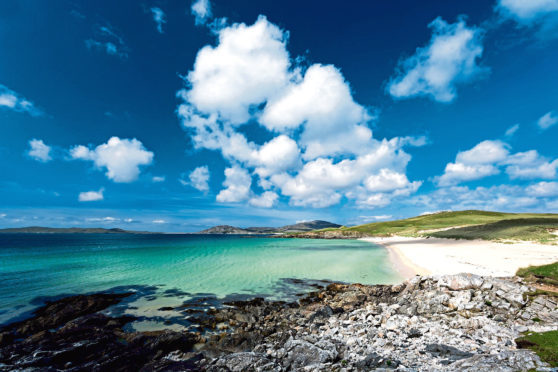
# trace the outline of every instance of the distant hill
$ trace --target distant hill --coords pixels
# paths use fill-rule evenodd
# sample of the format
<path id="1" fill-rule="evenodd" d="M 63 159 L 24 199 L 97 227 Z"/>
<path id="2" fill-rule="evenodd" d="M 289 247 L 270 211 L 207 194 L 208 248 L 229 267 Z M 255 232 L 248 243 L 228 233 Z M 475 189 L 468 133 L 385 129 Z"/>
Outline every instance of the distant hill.
<path id="1" fill-rule="evenodd" d="M 199 232 L 198 234 L 236 234 L 240 235 L 244 234 L 248 235 L 259 234 L 274 234 L 287 233 L 306 232 L 319 229 L 334 228 L 338 228 L 342 226 L 326 221 L 316 220 L 314 221 L 303 222 L 276 228 L 270 227 L 252 227 L 242 228 L 226 225 L 220 225 Z"/>
<path id="2" fill-rule="evenodd" d="M 0 229 L 0 234 L 5 233 L 12 233 L 35 234 L 51 234 L 55 233 L 60 234 L 60 233 L 67 234 L 148 234 L 151 232 L 135 231 L 131 231 L 118 228 L 107 229 L 105 228 L 80 228 L 76 227 L 68 228 L 56 228 L 44 227 L 32 226 L 30 227 L 14 228 L 10 228 Z"/>
<path id="3" fill-rule="evenodd" d="M 292 235 L 294 237 L 319 238 L 345 238 L 402 236 L 417 236 L 462 239 L 509 240 L 517 240 L 536 241 L 548 243 L 558 242 L 558 214 L 514 213 L 506 213 L 472 210 L 452 211 L 434 213 L 400 220 L 373 223 L 350 227 L 330 228 Z"/>

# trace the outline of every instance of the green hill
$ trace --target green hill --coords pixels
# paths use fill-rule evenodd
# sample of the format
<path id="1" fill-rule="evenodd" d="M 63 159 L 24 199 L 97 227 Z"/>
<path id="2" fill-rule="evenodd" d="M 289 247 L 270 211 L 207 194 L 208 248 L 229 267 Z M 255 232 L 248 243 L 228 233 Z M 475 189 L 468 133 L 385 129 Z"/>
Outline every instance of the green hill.
<path id="1" fill-rule="evenodd" d="M 336 229 L 329 229 L 319 230 L 302 235 L 309 237 L 327 237 L 331 238 L 376 236 L 383 237 L 396 235 L 403 236 L 423 236 L 460 239 L 513 240 L 532 240 L 544 242 L 558 242 L 558 235 L 554 234 L 558 231 L 558 214 L 503 213 L 471 210 L 451 212 L 442 212 L 414 217 L 400 220 L 373 223 L 350 227 L 343 227 Z"/>

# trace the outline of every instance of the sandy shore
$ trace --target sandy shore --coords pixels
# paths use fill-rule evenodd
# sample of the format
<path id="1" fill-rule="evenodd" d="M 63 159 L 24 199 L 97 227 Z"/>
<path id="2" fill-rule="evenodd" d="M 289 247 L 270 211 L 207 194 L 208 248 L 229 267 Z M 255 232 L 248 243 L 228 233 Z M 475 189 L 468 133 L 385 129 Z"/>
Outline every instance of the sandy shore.
<path id="1" fill-rule="evenodd" d="M 500 276 L 513 276 L 518 268 L 534 265 L 542 265 L 558 261 L 558 246 L 524 243 L 508 244 L 476 240 L 476 241 L 429 238 L 388 237 L 390 238 L 366 238 L 362 239 L 388 248 L 391 260 L 401 275 L 408 278 L 417 274 L 422 275 L 434 275 L 453 274 L 465 272 L 481 275 Z"/>

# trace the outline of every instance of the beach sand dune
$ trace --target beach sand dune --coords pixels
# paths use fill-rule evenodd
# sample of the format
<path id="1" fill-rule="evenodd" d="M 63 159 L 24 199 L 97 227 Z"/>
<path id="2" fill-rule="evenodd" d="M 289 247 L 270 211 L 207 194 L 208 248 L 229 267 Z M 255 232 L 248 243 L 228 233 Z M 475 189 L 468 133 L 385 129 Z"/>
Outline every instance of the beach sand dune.
<path id="1" fill-rule="evenodd" d="M 519 268 L 531 265 L 543 265 L 558 261 L 558 246 L 546 245 L 524 242 L 509 244 L 477 240 L 460 240 L 428 238 L 392 237 L 385 238 L 364 238 L 362 239 L 388 248 L 392 261 L 400 273 L 406 278 L 416 275 L 434 275 L 455 274 L 465 272 L 480 275 L 503 276 L 513 276 Z"/>

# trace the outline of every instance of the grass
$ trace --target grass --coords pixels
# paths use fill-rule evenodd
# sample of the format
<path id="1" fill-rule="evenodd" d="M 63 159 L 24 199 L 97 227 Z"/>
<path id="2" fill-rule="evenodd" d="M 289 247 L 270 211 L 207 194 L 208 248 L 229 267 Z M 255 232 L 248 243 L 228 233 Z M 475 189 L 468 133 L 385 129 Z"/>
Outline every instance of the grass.
<path id="1" fill-rule="evenodd" d="M 528 281 L 537 284 L 541 284 L 553 287 L 558 289 L 558 262 L 554 263 L 540 266 L 530 266 L 526 268 L 522 268 L 517 271 L 516 275 L 524 278 Z"/>
<path id="2" fill-rule="evenodd" d="M 377 236 L 382 237 L 395 235 L 404 236 L 428 236 L 447 237 L 463 239 L 504 239 L 527 240 L 531 239 L 541 241 L 558 242 L 558 237 L 549 232 L 558 228 L 558 214 L 528 214 L 506 213 L 471 210 L 451 212 L 442 212 L 393 221 L 378 222 L 351 227 L 343 227 L 336 229 L 317 230 L 313 233 L 320 234 L 330 230 L 346 236 L 357 234 L 364 236 Z M 445 231 L 434 231 L 445 229 Z"/>
<path id="3" fill-rule="evenodd" d="M 516 275 L 522 277 L 526 277 L 533 276 L 539 278 L 544 278 L 552 280 L 558 282 L 558 262 L 556 262 L 551 264 L 539 266 L 530 266 L 526 268 L 522 268 L 518 270 Z"/>
<path id="4" fill-rule="evenodd" d="M 518 348 L 527 348 L 532 350 L 537 353 L 542 360 L 548 363 L 553 367 L 558 367 L 558 331 L 548 331 L 550 332 L 536 333 L 529 333 L 515 340 Z"/>
<path id="5" fill-rule="evenodd" d="M 542 243 L 547 243 L 557 241 L 558 237 L 550 232 L 558 230 L 558 217 L 534 217 L 525 218 L 520 218 L 506 219 L 494 222 L 479 225 L 456 228 L 426 234 L 429 236 L 441 238 L 465 239 L 504 240 L 512 240 L 535 241 Z"/>

